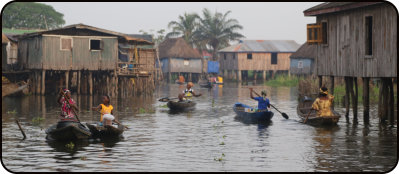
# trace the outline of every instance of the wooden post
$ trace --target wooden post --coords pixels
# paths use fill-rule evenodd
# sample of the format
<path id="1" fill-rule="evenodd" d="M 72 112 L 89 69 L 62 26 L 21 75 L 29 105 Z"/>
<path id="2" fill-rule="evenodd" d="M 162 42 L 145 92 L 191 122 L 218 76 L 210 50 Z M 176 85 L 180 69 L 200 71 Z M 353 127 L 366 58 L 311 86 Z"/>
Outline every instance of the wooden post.
<path id="1" fill-rule="evenodd" d="M 358 111 L 357 113 L 358 99 L 358 92 L 357 77 L 353 77 L 353 79 L 355 90 L 354 94 L 352 98 L 353 98 L 352 103 L 353 101 L 353 110 L 354 122 L 357 122 L 357 115 Z"/>
<path id="2" fill-rule="evenodd" d="M 264 71 L 266 70 L 262 71 L 263 75 L 262 78 L 263 76 L 263 81 L 267 80 L 266 79 L 266 71 Z"/>
<path id="3" fill-rule="evenodd" d="M 172 73 L 170 72 L 168 72 L 168 83 L 171 83 L 172 81 Z"/>
<path id="4" fill-rule="evenodd" d="M 240 83 L 242 81 L 242 77 L 241 70 L 238 70 L 237 73 L 237 78 L 239 79 L 237 79 Z"/>
<path id="5" fill-rule="evenodd" d="M 350 89 L 349 85 L 350 87 L 349 82 L 349 77 L 344 77 L 345 83 L 345 109 L 346 107 L 345 116 L 348 121 L 349 116 L 349 112 L 350 106 L 349 108 L 350 102 L 350 94 L 349 89 Z"/>
<path id="6" fill-rule="evenodd" d="M 23 139 L 26 139 L 26 135 L 21 126 L 18 120 L 16 118 L 16 122 L 23 136 Z"/>
<path id="7" fill-rule="evenodd" d="M 320 89 L 322 86 L 322 76 L 318 76 L 319 86 Z"/>
<path id="8" fill-rule="evenodd" d="M 65 74 L 65 84 L 67 90 L 69 87 L 69 71 L 66 71 Z"/>
<path id="9" fill-rule="evenodd" d="M 93 82 L 92 71 L 89 71 L 89 75 L 88 79 L 89 83 L 89 94 L 92 95 L 93 95 Z"/>
<path id="10" fill-rule="evenodd" d="M 330 76 L 331 85 L 330 90 L 330 94 L 333 95 L 334 95 L 334 76 Z M 334 109 L 334 100 L 332 104 L 332 109 Z"/>
<path id="11" fill-rule="evenodd" d="M 253 71 L 254 77 L 254 81 L 258 80 L 257 79 L 257 71 Z"/>
<path id="12" fill-rule="evenodd" d="M 369 78 L 367 77 L 365 77 L 361 80 L 363 80 L 363 109 L 364 107 L 363 114 L 363 119 L 365 124 L 368 124 L 369 122 Z"/>
<path id="13" fill-rule="evenodd" d="M 41 94 L 41 76 L 39 72 L 37 72 L 37 83 L 36 94 Z"/>
<path id="14" fill-rule="evenodd" d="M 388 85 L 387 85 L 389 88 L 389 92 L 388 97 L 389 99 L 388 104 L 389 102 L 388 107 L 388 111 L 389 121 L 392 126 L 394 123 L 394 92 L 392 78 L 387 78 Z"/>
<path id="15" fill-rule="evenodd" d="M 379 82 L 379 92 L 378 107 L 378 116 L 380 120 L 380 124 L 383 120 L 383 114 L 384 116 L 383 109 L 383 93 L 385 86 L 383 79 L 382 77 Z"/>
<path id="16" fill-rule="evenodd" d="M 192 82 L 192 75 L 191 71 L 188 75 L 188 81 L 191 82 Z"/>
<path id="17" fill-rule="evenodd" d="M 80 95 L 81 91 L 81 72 L 82 71 L 78 70 L 77 75 L 77 94 Z"/>

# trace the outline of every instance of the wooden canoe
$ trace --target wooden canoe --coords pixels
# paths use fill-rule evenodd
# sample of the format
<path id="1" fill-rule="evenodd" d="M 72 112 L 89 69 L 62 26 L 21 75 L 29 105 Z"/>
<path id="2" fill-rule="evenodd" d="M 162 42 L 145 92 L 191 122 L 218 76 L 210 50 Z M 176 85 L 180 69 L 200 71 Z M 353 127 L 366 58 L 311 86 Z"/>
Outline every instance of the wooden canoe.
<path id="1" fill-rule="evenodd" d="M 273 112 L 265 110 L 256 110 L 256 109 L 244 104 L 240 103 L 236 103 L 233 107 L 233 109 L 236 113 L 237 115 L 237 119 L 241 120 L 245 122 L 251 123 L 262 122 L 267 122 L 271 120 L 274 114 Z"/>
<path id="2" fill-rule="evenodd" d="M 59 121 L 58 123 L 52 126 L 51 126 L 45 131 L 47 135 L 45 139 L 54 140 L 67 141 L 71 140 L 82 139 L 88 139 L 91 135 L 91 133 L 89 129 L 81 123 L 72 121 Z"/>
<path id="3" fill-rule="evenodd" d="M 297 113 L 303 123 L 304 121 L 308 115 L 309 114 L 309 116 L 307 122 L 306 120 L 306 124 L 312 125 L 315 126 L 323 126 L 336 125 L 339 120 L 341 116 L 335 111 L 333 109 L 333 116 L 319 116 L 315 110 L 311 110 L 311 107 L 313 103 L 314 99 L 306 97 L 304 97 L 298 104 L 297 109 Z M 309 112 L 310 112 L 311 112 L 310 115 Z"/>
<path id="4" fill-rule="evenodd" d="M 103 139 L 110 138 L 108 139 L 116 138 L 120 136 L 122 136 L 122 134 L 124 131 L 124 126 L 122 125 L 111 125 L 113 126 L 108 125 L 104 126 L 100 126 L 96 123 L 90 123 L 92 124 L 86 123 L 87 127 L 89 128 L 92 135 L 91 138 L 98 138 Z"/>
<path id="5" fill-rule="evenodd" d="M 194 108 L 196 104 L 195 102 L 188 100 L 182 101 L 172 100 L 168 102 L 167 105 L 170 109 L 170 110 L 174 110 L 181 111 Z"/>
<path id="6" fill-rule="evenodd" d="M 212 84 L 211 83 L 207 83 L 205 84 L 198 84 L 202 87 L 207 88 L 212 88 Z"/>

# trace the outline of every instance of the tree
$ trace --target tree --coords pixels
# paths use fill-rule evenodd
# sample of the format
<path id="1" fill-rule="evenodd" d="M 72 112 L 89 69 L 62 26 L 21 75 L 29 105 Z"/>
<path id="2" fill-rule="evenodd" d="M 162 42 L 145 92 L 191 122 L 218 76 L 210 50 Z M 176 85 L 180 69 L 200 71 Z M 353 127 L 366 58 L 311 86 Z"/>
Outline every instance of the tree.
<path id="1" fill-rule="evenodd" d="M 13 2 L 8 5 L 5 8 L 2 15 L 2 26 L 5 28 L 21 28 L 44 29 L 52 29 L 61 27 L 65 22 L 63 18 L 64 14 L 55 11 L 53 7 L 45 4 L 33 2 Z"/>
<path id="2" fill-rule="evenodd" d="M 244 37 L 244 36 L 236 31 L 243 28 L 236 19 L 229 19 L 228 16 L 231 12 L 231 10 L 223 14 L 216 11 L 213 15 L 206 7 L 203 11 L 203 17 L 200 17 L 200 24 L 197 29 L 194 33 L 194 41 L 199 44 L 196 45 L 199 50 L 209 48 L 213 55 L 214 60 L 218 60 L 217 51 L 222 48 L 229 46 L 229 42 L 237 40 Z"/>
<path id="3" fill-rule="evenodd" d="M 166 35 L 166 38 L 172 37 L 174 36 L 183 37 L 185 41 L 191 45 L 192 46 L 194 46 L 193 34 L 195 30 L 199 24 L 198 22 L 199 16 L 195 13 L 188 13 L 190 14 L 184 13 L 184 15 L 183 16 L 179 15 L 178 19 L 180 20 L 176 21 L 173 21 L 169 22 L 168 27 L 168 28 L 172 28 L 172 32 L 171 32 Z"/>
<path id="4" fill-rule="evenodd" d="M 154 30 L 152 29 L 150 29 L 150 33 L 143 30 L 138 31 L 140 32 L 140 33 L 148 35 L 148 34 L 152 36 L 155 46 L 155 47 L 165 39 L 165 34 L 164 36 L 165 29 L 161 29 L 157 31 L 156 32 L 157 35 L 154 34 Z"/>

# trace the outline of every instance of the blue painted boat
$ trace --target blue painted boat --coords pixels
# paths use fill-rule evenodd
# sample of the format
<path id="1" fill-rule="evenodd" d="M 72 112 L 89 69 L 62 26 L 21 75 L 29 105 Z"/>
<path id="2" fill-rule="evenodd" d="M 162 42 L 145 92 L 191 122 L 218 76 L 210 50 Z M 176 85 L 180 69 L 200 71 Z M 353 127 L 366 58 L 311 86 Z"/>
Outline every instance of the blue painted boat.
<path id="1" fill-rule="evenodd" d="M 260 110 L 256 109 L 244 104 L 238 102 L 233 106 L 233 110 L 236 112 L 237 116 L 237 119 L 241 120 L 245 122 L 266 122 L 271 120 L 274 114 L 273 112 L 265 110 Z"/>

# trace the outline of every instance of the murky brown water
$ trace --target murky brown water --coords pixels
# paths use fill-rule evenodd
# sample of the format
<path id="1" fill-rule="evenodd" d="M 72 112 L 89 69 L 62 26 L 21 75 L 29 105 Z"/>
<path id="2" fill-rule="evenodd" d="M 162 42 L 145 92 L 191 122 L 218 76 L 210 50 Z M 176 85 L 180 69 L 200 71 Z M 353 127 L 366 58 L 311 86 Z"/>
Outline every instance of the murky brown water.
<path id="1" fill-rule="evenodd" d="M 46 142 L 44 130 L 56 122 L 59 111 L 54 96 L 45 96 L 7 97 L 2 99 L 2 162 L 12 172 L 35 171 L 68 171 L 72 172 L 85 171 L 203 171 L 263 171 L 267 172 L 282 171 L 308 172 L 319 171 L 388 171 L 397 164 L 397 126 L 380 126 L 378 123 L 376 106 L 371 106 L 371 126 L 364 126 L 362 120 L 356 125 L 342 117 L 337 127 L 329 128 L 318 128 L 302 124 L 296 115 L 297 97 L 297 89 L 284 87 L 251 86 L 258 91 L 266 89 L 273 104 L 280 110 L 291 117 L 287 121 L 276 111 L 271 123 L 267 125 L 257 124 L 245 124 L 234 119 L 235 115 L 232 106 L 237 101 L 256 106 L 256 101 L 250 100 L 248 86 L 229 84 L 208 90 L 197 85 L 193 88 L 204 95 L 196 99 L 197 105 L 194 111 L 183 113 L 169 113 L 168 108 L 161 107 L 167 103 L 158 102 L 156 99 L 167 96 L 176 96 L 184 87 L 173 84 L 158 88 L 153 97 L 140 97 L 111 100 L 117 111 L 117 118 L 132 129 L 124 131 L 124 139 L 112 142 L 76 142 L 73 149 L 66 148 L 65 144 Z M 81 109 L 79 117 L 82 122 L 99 120 L 99 115 L 88 110 L 100 102 L 100 96 L 72 96 L 78 102 Z M 22 136 L 15 122 L 16 117 L 20 120 L 28 138 L 22 141 Z M 138 113 L 140 108 L 155 109 L 155 113 Z M 45 118 L 40 124 L 31 121 L 38 117 Z M 344 108 L 336 107 L 337 112 L 344 113 Z M 362 111 L 360 107 L 359 117 L 362 118 Z"/>

